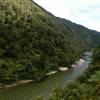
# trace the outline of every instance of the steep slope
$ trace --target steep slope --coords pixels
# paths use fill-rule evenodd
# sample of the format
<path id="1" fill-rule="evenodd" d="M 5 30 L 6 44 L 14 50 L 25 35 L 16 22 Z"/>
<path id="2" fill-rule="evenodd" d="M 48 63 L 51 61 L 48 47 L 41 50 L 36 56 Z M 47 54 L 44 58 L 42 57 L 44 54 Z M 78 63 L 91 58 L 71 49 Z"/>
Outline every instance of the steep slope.
<path id="1" fill-rule="evenodd" d="M 94 45 L 93 40 L 94 40 L 92 34 L 95 35 L 93 31 L 87 29 L 72 23 L 70 23 L 66 20 L 58 18 L 49 13 L 31 0 L 0 0 L 0 82 L 3 83 L 9 83 L 20 80 L 27 79 L 33 79 L 35 80 L 40 79 L 45 76 L 46 73 L 52 70 L 56 70 L 61 66 L 66 66 L 70 67 L 70 65 L 76 61 L 81 56 L 82 52 L 89 49 Z M 100 35 L 98 35 L 98 39 L 96 39 L 97 42 L 100 38 Z"/>
<path id="2" fill-rule="evenodd" d="M 59 20 L 67 29 L 71 31 L 71 33 L 75 34 L 72 36 L 76 35 L 76 37 L 80 37 L 80 41 L 82 41 L 82 40 L 89 44 L 89 45 L 94 46 L 99 45 L 100 43 L 100 32 L 99 32 L 92 30 L 89 29 L 83 26 L 77 24 L 65 19 L 58 18 L 58 22 Z"/>

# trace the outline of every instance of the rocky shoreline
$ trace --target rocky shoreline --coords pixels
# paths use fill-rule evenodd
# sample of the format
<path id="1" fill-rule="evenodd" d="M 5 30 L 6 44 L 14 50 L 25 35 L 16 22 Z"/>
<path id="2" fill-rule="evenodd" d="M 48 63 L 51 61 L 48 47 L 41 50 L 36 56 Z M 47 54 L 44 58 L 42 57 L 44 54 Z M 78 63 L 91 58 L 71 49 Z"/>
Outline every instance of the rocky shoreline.
<path id="1" fill-rule="evenodd" d="M 0 88 L 11 88 L 19 85 L 24 84 L 30 83 L 36 81 L 34 80 L 21 80 L 23 81 L 18 81 L 15 83 L 7 85 L 0 84 Z M 78 62 L 77 60 L 76 63 L 72 65 L 72 67 L 76 67 L 78 64 L 78 66 L 82 64 L 85 60 L 81 59 L 80 58 Z M 43 77 L 53 75 L 54 74 L 58 72 L 58 71 L 52 71 L 48 73 Z M 69 69 L 66 67 L 60 67 L 59 70 L 60 71 L 67 71 Z"/>
<path id="2" fill-rule="evenodd" d="M 23 81 L 18 81 L 15 83 L 7 85 L 1 84 L 0 83 L 0 88 L 9 88 L 14 87 L 18 85 L 30 83 L 34 81 L 35 80 L 21 80 Z"/>

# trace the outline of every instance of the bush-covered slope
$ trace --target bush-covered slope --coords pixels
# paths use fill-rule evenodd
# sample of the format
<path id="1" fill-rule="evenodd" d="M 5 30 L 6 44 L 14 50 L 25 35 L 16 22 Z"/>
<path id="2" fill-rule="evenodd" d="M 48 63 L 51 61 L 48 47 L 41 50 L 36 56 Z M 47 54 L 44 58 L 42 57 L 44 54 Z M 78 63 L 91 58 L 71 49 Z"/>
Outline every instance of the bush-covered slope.
<path id="1" fill-rule="evenodd" d="M 83 75 L 79 77 L 79 79 L 71 83 L 68 84 L 70 85 L 68 85 L 63 89 L 59 88 L 61 87 L 56 87 L 54 91 L 50 100 L 100 100 L 100 46 L 98 47 L 94 50 L 93 58 L 92 62 L 87 70 Z"/>
<path id="2" fill-rule="evenodd" d="M 31 0 L 0 0 L 0 82 L 8 84 L 7 83 L 16 81 L 24 79 L 41 79 L 48 72 L 52 70 L 57 70 L 59 66 L 68 66 L 68 67 L 78 59 L 84 50 L 90 49 L 94 44 L 93 42 L 94 40 L 92 34 L 95 35 L 94 32 L 83 27 L 72 23 L 66 20 L 58 18 L 49 13 Z M 98 39 L 96 39 L 96 43 L 100 39 L 100 35 L 98 35 Z"/>

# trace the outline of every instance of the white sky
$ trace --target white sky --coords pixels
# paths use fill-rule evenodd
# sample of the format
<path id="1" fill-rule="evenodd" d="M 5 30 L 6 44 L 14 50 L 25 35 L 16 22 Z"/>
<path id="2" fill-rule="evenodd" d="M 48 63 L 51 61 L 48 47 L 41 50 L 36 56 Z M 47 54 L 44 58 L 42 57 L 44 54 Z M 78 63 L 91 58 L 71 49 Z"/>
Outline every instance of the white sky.
<path id="1" fill-rule="evenodd" d="M 100 0 L 32 0 L 34 1 L 40 5 L 48 11 L 55 15 L 56 16 L 60 17 L 65 18 L 74 22 L 85 26 L 91 29 L 95 30 L 100 31 Z"/>

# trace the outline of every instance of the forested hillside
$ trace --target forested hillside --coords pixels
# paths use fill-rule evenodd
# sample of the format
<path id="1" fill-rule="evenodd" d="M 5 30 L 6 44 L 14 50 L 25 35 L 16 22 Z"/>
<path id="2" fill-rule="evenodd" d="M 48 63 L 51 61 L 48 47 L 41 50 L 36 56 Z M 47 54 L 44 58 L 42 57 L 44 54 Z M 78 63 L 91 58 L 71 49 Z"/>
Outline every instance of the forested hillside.
<path id="1" fill-rule="evenodd" d="M 86 72 L 75 81 L 66 86 L 64 89 L 59 88 L 61 87 L 56 87 L 53 93 L 51 98 L 49 99 L 52 100 L 100 100 L 100 46 L 98 47 L 94 50 L 92 63 L 91 63 Z M 37 97 L 42 99 L 39 100 L 43 100 L 42 97 Z"/>
<path id="2" fill-rule="evenodd" d="M 14 82 L 21 80 L 31 79 L 36 80 L 38 80 L 45 76 L 46 73 L 53 70 L 57 70 L 61 66 L 65 66 L 70 67 L 70 65 L 74 63 L 77 59 L 78 60 L 82 53 L 86 50 L 88 50 L 97 45 L 100 43 L 100 33 L 88 29 L 84 27 L 73 23 L 64 19 L 61 19 L 54 16 L 39 6 L 31 0 L 0 0 L 0 83 L 6 84 Z"/>

